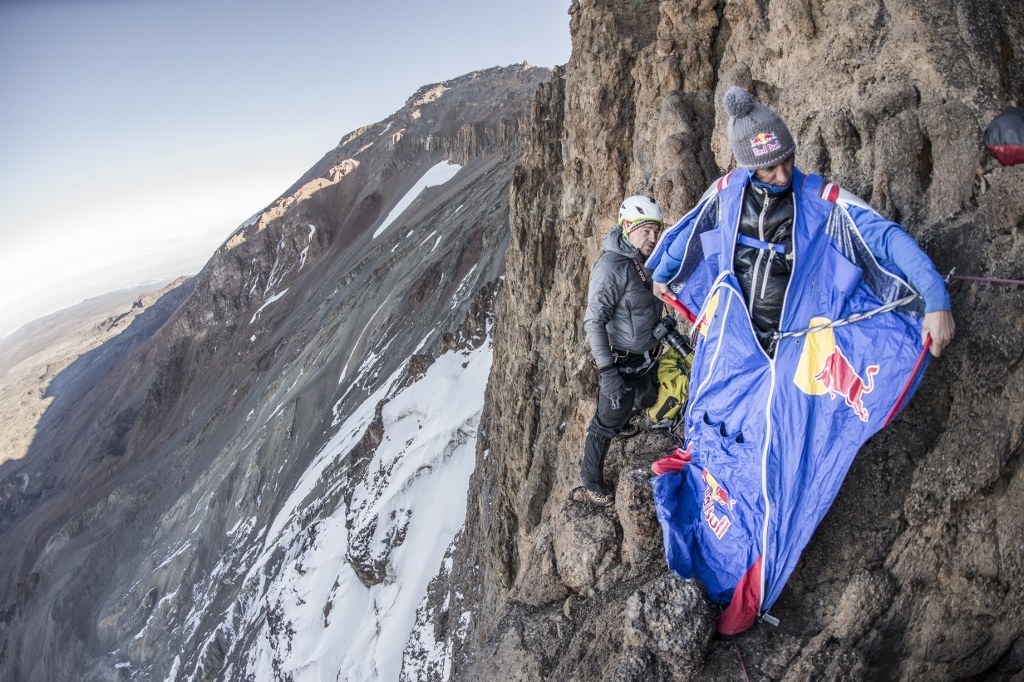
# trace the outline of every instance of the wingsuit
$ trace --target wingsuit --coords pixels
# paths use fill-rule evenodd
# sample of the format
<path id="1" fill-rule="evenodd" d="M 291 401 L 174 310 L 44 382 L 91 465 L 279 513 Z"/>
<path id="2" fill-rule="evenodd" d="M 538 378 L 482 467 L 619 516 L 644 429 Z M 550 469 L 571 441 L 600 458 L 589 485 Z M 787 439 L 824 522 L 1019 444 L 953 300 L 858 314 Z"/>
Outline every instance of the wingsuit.
<path id="1" fill-rule="evenodd" d="M 742 168 L 717 180 L 689 213 L 663 236 L 648 261 L 655 283 L 666 283 L 682 305 L 695 314 L 695 349 L 685 425 L 685 447 L 655 465 L 654 493 L 669 567 L 680 576 L 702 580 L 713 600 L 726 605 L 718 630 L 731 635 L 747 629 L 774 604 L 808 541 L 833 501 L 859 447 L 893 418 L 916 388 L 928 360 L 920 337 L 925 312 L 950 309 L 943 279 L 910 236 L 855 197 L 818 177 L 793 169 L 789 187 L 768 189 L 754 177 L 754 168 Z M 792 157 L 794 146 L 778 115 L 757 103 L 774 118 L 764 116 L 758 131 L 735 136 L 751 142 L 747 152 L 768 149 L 769 165 Z M 729 113 L 737 119 L 751 110 Z"/>

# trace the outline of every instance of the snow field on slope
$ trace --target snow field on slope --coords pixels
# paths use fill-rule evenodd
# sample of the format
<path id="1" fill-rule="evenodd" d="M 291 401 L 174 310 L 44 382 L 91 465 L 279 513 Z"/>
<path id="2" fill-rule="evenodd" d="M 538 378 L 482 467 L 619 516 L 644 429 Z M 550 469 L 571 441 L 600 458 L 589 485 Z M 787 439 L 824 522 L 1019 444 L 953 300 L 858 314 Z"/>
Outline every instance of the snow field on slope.
<path id="1" fill-rule="evenodd" d="M 447 160 L 438 163 L 427 171 L 413 187 L 405 194 L 375 231 L 372 237 L 373 240 L 380 235 L 407 209 L 423 190 L 429 187 L 444 184 L 454 177 L 462 167 Z"/>
<path id="2" fill-rule="evenodd" d="M 401 373 L 397 373 L 341 426 L 337 435 L 314 462 L 285 505 L 267 537 L 264 557 L 280 546 L 288 556 L 278 572 L 265 587 L 266 603 L 281 619 L 276 633 L 264 625 L 250 654 L 247 673 L 260 680 L 288 674 L 296 680 L 398 680 L 404 649 L 414 626 L 416 609 L 424 598 L 429 581 L 438 571 L 448 546 L 464 522 L 469 479 L 475 463 L 476 432 L 492 356 L 489 343 L 470 353 L 451 352 L 439 358 L 421 379 L 394 396 L 383 409 L 384 437 L 367 469 L 366 479 L 355 486 L 351 509 L 340 506 L 308 527 L 303 522 L 304 501 L 315 488 L 328 464 L 349 451 L 369 426 L 376 404 Z M 390 550 L 387 576 L 382 583 L 366 589 L 345 558 L 350 546 L 345 517 L 355 520 L 353 531 L 377 524 L 369 549 L 374 556 L 388 557 L 388 531 L 408 518 L 404 543 Z"/>

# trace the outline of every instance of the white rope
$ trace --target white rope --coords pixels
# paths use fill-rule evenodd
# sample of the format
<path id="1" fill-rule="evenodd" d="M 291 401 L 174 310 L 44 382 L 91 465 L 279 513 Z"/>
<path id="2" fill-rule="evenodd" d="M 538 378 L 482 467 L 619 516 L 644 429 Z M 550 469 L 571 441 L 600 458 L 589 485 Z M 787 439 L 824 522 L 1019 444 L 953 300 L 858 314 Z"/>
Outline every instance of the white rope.
<path id="1" fill-rule="evenodd" d="M 802 330 L 783 332 L 774 332 L 772 338 L 776 343 L 779 339 L 804 335 L 830 328 L 834 328 L 854 323 L 868 319 L 878 314 L 890 311 L 910 303 L 919 297 L 916 293 L 903 298 L 880 307 L 874 310 L 869 311 L 852 315 L 846 318 L 819 325 Z"/>

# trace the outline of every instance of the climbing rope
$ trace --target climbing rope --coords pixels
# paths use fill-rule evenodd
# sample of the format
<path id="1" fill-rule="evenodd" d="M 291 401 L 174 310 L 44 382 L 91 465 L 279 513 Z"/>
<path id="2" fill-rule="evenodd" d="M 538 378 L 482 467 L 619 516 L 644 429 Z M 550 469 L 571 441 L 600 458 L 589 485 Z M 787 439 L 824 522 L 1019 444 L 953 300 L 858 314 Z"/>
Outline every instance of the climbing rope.
<path id="1" fill-rule="evenodd" d="M 946 281 L 955 280 L 970 281 L 995 284 L 1002 284 L 1020 286 L 1024 286 L 1024 280 L 1003 278 L 960 275 L 955 274 L 955 268 L 953 268 L 946 277 Z"/>
<path id="2" fill-rule="evenodd" d="M 916 293 L 881 306 L 876 309 L 855 314 L 845 318 L 827 323 L 813 326 L 806 329 L 783 332 L 774 332 L 772 336 L 773 342 L 777 343 L 779 339 L 805 335 L 826 329 L 838 327 L 862 321 L 870 318 L 881 313 L 887 312 L 908 304 L 919 297 Z"/>
<path id="3" fill-rule="evenodd" d="M 736 639 L 734 637 L 732 641 L 734 649 L 740 668 L 744 682 L 749 682 L 749 678 L 747 670 L 743 660 L 741 652 Z"/>

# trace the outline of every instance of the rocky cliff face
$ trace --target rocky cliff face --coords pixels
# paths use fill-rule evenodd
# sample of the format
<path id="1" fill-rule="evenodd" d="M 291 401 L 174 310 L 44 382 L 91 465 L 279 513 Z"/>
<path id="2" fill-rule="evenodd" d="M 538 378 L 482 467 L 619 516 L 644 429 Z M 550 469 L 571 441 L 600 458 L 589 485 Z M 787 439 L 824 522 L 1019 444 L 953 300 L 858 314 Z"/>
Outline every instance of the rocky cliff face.
<path id="1" fill-rule="evenodd" d="M 444 579 L 436 582 L 420 620 L 440 622 L 429 642 L 452 648 L 455 679 L 735 679 L 742 676 L 737 649 L 751 675 L 760 679 L 1007 679 L 1024 669 L 1024 601 L 1018 597 L 1024 573 L 1024 363 L 1024 290 L 956 281 L 951 287 L 959 336 L 943 358 L 932 365 L 910 409 L 861 451 L 841 492 L 774 609 L 781 627 L 758 626 L 731 644 L 712 639 L 715 612 L 696 585 L 667 575 L 647 480 L 648 464 L 670 445 L 651 436 L 613 445 L 607 470 L 618 491 L 614 515 L 595 514 L 570 499 L 596 392 L 581 330 L 587 277 L 622 196 L 640 191 L 652 194 L 671 216 L 680 217 L 729 163 L 721 96 L 730 84 L 744 85 L 785 117 L 798 142 L 797 163 L 804 171 L 821 173 L 905 225 L 944 272 L 1021 278 L 1024 272 L 1024 167 L 1001 168 L 983 152 L 981 132 L 1005 104 L 1024 102 L 1024 36 L 1017 2 L 999 1 L 760 2 L 580 0 L 570 8 L 573 52 L 569 63 L 534 101 L 522 162 L 512 185 L 511 243 L 495 332 L 495 356 L 465 528 Z M 429 645 L 407 649 L 406 656 L 429 662 Z"/>
<path id="2" fill-rule="evenodd" d="M 279 199 L 237 229 L 197 276 L 140 314 L 119 336 L 72 362 L 49 385 L 50 402 L 24 458 L 0 467 L 0 679 L 189 679 L 298 677 L 395 678 L 417 604 L 461 521 L 490 357 L 489 333 L 506 250 L 509 185 L 518 150 L 519 123 L 538 84 L 550 78 L 550 71 L 524 65 L 477 72 L 420 90 L 390 118 L 349 135 Z"/>

